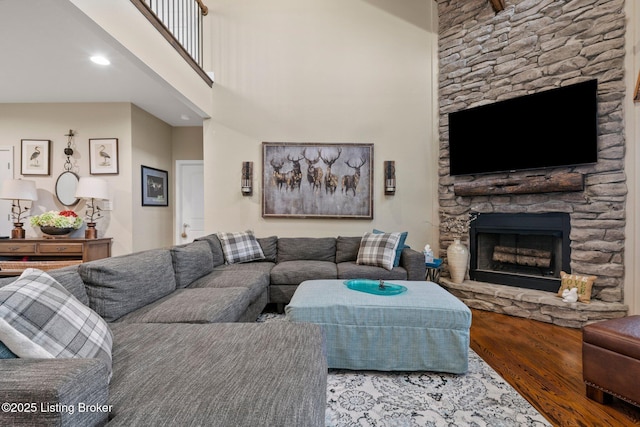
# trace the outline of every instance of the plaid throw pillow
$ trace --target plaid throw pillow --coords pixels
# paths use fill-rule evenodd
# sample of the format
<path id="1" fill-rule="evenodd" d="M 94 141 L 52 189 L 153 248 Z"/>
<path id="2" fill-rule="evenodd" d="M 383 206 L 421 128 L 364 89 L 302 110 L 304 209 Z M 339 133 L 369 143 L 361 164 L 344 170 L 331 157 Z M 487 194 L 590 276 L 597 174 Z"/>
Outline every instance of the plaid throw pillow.
<path id="1" fill-rule="evenodd" d="M 392 271 L 396 253 L 396 249 L 399 243 L 401 233 L 372 233 L 366 232 L 362 238 L 360 245 L 356 262 L 358 264 L 382 267 Z"/>
<path id="2" fill-rule="evenodd" d="M 97 358 L 105 362 L 111 379 L 112 361 L 111 351 L 112 345 L 112 334 L 106 322 L 95 312 L 80 302 L 61 285 L 45 272 L 29 267 L 15 282 L 0 289 L 0 340 L 14 353 L 19 357 L 28 358 Z"/>
<path id="3" fill-rule="evenodd" d="M 248 230 L 244 232 L 226 233 L 216 233 L 221 243 L 226 263 L 229 264 L 240 263 L 264 259 L 265 257 L 263 252 L 252 231 Z"/>
<path id="4" fill-rule="evenodd" d="M 400 265 L 400 261 L 402 253 L 404 248 L 410 248 L 409 246 L 405 245 L 405 242 L 408 235 L 408 232 L 401 232 L 400 235 L 400 239 L 397 246 L 396 251 L 396 253 L 394 261 L 394 267 L 396 267 Z M 382 231 L 375 229 L 374 228 L 373 233 L 376 233 L 374 234 L 384 233 L 384 231 Z"/>

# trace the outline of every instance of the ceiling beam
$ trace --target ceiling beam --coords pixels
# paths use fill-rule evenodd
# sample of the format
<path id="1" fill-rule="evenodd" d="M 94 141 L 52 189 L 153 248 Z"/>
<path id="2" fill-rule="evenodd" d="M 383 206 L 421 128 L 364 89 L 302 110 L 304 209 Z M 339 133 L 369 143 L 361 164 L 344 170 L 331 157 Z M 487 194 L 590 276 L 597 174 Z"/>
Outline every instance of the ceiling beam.
<path id="1" fill-rule="evenodd" d="M 489 0 L 495 12 L 497 13 L 505 9 L 505 1 L 503 0 Z"/>

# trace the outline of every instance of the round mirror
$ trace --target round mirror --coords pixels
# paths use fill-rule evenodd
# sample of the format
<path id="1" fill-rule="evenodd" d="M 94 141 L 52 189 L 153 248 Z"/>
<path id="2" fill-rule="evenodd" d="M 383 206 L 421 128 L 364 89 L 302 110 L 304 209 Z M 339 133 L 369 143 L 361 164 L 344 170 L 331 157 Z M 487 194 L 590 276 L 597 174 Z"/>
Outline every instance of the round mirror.
<path id="1" fill-rule="evenodd" d="M 79 180 L 78 176 L 74 173 L 69 171 L 65 171 L 58 177 L 55 188 L 56 196 L 61 203 L 66 206 L 71 206 L 76 204 L 80 200 L 75 197 L 76 190 Z"/>

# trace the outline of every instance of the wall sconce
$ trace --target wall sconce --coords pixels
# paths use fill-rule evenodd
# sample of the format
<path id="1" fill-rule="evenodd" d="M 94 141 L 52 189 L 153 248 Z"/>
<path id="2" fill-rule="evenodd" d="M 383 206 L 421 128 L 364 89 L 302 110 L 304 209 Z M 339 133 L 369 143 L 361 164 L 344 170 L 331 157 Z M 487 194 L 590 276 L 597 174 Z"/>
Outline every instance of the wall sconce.
<path id="1" fill-rule="evenodd" d="M 385 191 L 385 195 L 394 195 L 396 190 L 395 164 L 395 161 L 384 161 L 384 168 L 385 186 L 384 184 Z"/>
<path id="2" fill-rule="evenodd" d="M 15 227 L 11 232 L 11 239 L 25 239 L 25 231 L 22 227 L 22 217 L 29 209 L 29 207 L 21 207 L 20 202 L 22 200 L 33 201 L 37 200 L 37 192 L 34 180 L 8 179 L 3 182 L 0 194 L 0 199 L 12 200 L 11 217 Z"/>
<path id="3" fill-rule="evenodd" d="M 75 197 L 79 199 L 86 199 L 86 210 L 85 214 L 88 219 L 85 231 L 85 238 L 90 239 L 97 239 L 96 220 L 102 217 L 101 211 L 102 209 L 97 205 L 96 200 L 105 200 L 109 198 L 108 186 L 106 180 L 94 177 L 81 177 L 78 183 L 76 190 Z"/>
<path id="4" fill-rule="evenodd" d="M 252 189 L 253 171 L 253 161 L 242 162 L 241 192 L 243 196 L 251 196 L 253 188 Z"/>

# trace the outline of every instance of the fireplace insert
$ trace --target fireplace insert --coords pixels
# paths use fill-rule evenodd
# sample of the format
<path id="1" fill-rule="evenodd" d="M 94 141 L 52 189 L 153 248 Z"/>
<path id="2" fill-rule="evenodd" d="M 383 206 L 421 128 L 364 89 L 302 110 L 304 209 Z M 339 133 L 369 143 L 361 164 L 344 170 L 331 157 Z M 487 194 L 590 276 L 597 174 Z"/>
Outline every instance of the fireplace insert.
<path id="1" fill-rule="evenodd" d="M 521 213 L 515 214 L 490 213 L 479 215 L 470 225 L 470 279 L 478 281 L 553 292 L 557 292 L 560 285 L 560 271 L 570 272 L 570 219 L 567 213 L 543 213 L 537 214 Z"/>

